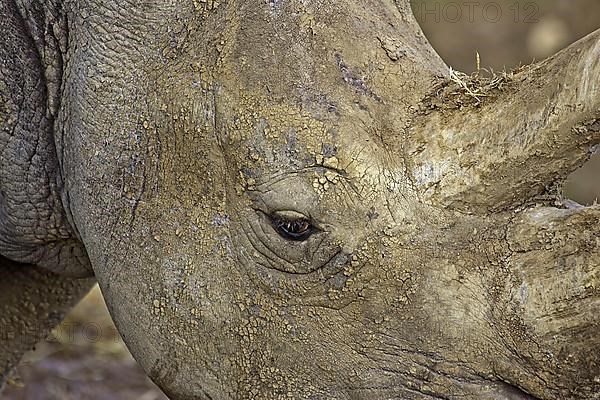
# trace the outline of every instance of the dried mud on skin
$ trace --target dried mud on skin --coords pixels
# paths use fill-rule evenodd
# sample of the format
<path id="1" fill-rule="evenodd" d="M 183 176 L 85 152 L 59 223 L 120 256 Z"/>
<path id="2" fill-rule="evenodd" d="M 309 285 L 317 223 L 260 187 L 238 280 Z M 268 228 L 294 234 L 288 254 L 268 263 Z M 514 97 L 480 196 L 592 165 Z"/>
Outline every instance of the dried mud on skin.
<path id="1" fill-rule="evenodd" d="M 118 334 L 111 320 L 99 290 L 95 289 L 73 310 L 61 326 L 57 328 L 47 340 L 38 344 L 35 350 L 27 354 L 10 380 L 4 393 L 0 396 L 1 400 L 169 400 L 148 378 L 132 358 Z"/>

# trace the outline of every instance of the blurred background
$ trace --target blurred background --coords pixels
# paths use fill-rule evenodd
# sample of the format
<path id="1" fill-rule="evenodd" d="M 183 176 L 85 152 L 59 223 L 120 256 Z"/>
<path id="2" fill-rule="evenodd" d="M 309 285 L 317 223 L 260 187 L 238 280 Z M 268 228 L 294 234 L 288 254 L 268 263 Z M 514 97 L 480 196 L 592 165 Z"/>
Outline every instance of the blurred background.
<path id="1" fill-rule="evenodd" d="M 426 35 L 448 65 L 469 74 L 477 69 L 477 52 L 482 67 L 499 71 L 542 59 L 600 27 L 600 0 L 502 0 L 486 1 L 413 0 L 413 10 Z M 96 287 L 71 313 L 46 341 L 41 343 L 25 357 L 0 400 L 166 400 L 165 396 L 148 380 L 127 351 L 111 321 L 99 291 Z M 566 196 L 583 204 L 591 204 L 600 197 L 600 155 L 596 154 L 583 168 L 574 173 L 565 187 Z"/>

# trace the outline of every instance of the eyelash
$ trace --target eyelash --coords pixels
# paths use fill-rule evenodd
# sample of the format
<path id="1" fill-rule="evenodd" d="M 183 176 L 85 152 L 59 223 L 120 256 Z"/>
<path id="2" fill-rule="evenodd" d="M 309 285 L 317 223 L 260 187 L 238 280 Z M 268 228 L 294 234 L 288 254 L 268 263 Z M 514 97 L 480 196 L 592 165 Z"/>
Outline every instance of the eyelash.
<path id="1" fill-rule="evenodd" d="M 303 218 L 293 219 L 289 219 L 276 215 L 270 215 L 269 217 L 272 225 L 276 232 L 284 239 L 294 241 L 305 241 L 317 230 L 308 219 Z"/>

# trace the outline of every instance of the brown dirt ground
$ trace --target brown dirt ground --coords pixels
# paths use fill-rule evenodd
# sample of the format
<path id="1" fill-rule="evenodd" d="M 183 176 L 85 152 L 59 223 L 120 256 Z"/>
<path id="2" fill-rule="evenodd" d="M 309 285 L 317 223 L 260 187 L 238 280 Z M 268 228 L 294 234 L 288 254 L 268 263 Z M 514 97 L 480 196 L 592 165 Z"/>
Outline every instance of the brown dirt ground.
<path id="1" fill-rule="evenodd" d="M 0 400 L 165 400 L 166 398 L 155 385 L 146 378 L 125 347 L 111 321 L 99 291 L 95 289 L 69 316 L 48 340 L 41 343 L 25 357 Z M 475 55 L 477 50 L 481 56 L 481 66 L 500 70 L 547 56 L 563 46 L 600 27 L 600 2 L 596 0 L 538 0 L 539 9 L 531 23 L 523 22 L 523 15 L 516 23 L 510 7 L 518 1 L 497 0 L 505 16 L 496 23 L 485 23 L 480 12 L 491 0 L 481 0 L 472 23 L 467 13 L 457 21 L 453 21 L 454 15 L 448 14 L 450 20 L 441 14 L 437 23 L 433 14 L 426 15 L 417 8 L 428 2 L 428 10 L 436 10 L 434 3 L 438 3 L 439 12 L 443 13 L 448 0 L 413 0 L 414 4 L 426 34 L 448 64 L 459 70 L 471 72 L 476 68 Z M 600 154 L 574 175 L 566 186 L 569 197 L 590 204 L 600 197 Z M 519 0 L 519 7 L 524 7 L 529 1 Z"/>

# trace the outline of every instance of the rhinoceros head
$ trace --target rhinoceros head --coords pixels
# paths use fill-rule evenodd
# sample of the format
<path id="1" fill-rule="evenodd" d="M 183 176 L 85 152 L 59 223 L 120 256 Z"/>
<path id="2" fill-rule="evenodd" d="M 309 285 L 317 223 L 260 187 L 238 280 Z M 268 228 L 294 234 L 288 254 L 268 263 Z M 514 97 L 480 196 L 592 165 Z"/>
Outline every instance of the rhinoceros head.
<path id="1" fill-rule="evenodd" d="M 526 255 L 538 248 L 531 241 L 516 249 L 511 239 L 577 216 L 566 213 L 515 214 L 516 197 L 540 193 L 524 179 L 515 179 L 502 190 L 495 190 L 508 175 L 500 163 L 480 155 L 508 140 L 493 137 L 505 129 L 484 111 L 509 109 L 500 98 L 481 105 L 467 95 L 466 106 L 473 114 L 458 115 L 461 104 L 435 105 L 449 71 L 429 46 L 404 2 L 378 1 L 235 1 L 155 2 L 124 7 L 81 3 L 74 12 L 69 64 L 60 121 L 60 152 L 68 207 L 119 330 L 138 362 L 167 393 L 177 399 L 297 398 L 308 399 L 458 398 L 504 399 L 527 395 L 512 386 L 549 397 L 563 390 L 547 383 L 553 379 L 591 382 L 582 350 L 598 318 L 584 322 L 581 335 L 553 330 L 535 318 L 543 313 L 535 303 L 546 289 L 559 300 L 558 288 L 541 289 L 529 272 Z M 574 273 L 566 292 L 573 293 L 593 272 Z M 532 140 L 519 156 L 544 153 L 545 146 Z M 578 294 L 595 305 L 591 286 Z M 503 91 L 497 84 L 487 94 L 492 97 Z M 511 99 L 518 89 L 507 82 Z M 549 251 L 551 261 L 563 250 Z M 519 162 L 523 171 L 534 168 Z M 469 153 L 481 158 L 464 160 Z"/>

